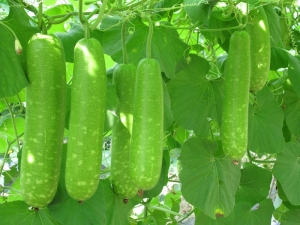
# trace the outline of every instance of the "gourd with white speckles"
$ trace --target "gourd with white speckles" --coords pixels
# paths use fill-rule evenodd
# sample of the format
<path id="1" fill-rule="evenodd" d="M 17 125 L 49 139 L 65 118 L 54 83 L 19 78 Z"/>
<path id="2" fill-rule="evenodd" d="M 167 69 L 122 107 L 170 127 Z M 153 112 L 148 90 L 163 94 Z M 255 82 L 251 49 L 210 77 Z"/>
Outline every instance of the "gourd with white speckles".
<path id="1" fill-rule="evenodd" d="M 225 77 L 224 96 L 222 118 L 221 138 L 222 138 L 223 148 L 224 154 L 233 160 L 239 161 L 244 155 L 247 149 L 248 135 L 248 113 L 249 97 L 250 75 L 250 39 L 248 33 L 244 31 L 236 31 L 231 36 L 228 56 L 225 67 Z"/>
<path id="2" fill-rule="evenodd" d="M 27 50 L 27 76 L 30 84 L 26 88 L 26 113 L 24 137 L 24 143 L 22 153 L 20 176 L 21 193 L 25 202 L 30 206 L 36 208 L 46 207 L 52 200 L 56 192 L 59 178 L 61 162 L 61 154 L 63 145 L 63 141 L 65 113 L 66 85 L 66 73 L 63 48 L 59 39 L 52 35 L 45 35 L 37 33 L 29 40 Z"/>
<path id="3" fill-rule="evenodd" d="M 133 183 L 130 176 L 129 164 L 130 142 L 132 127 L 133 112 L 134 102 L 134 93 L 136 73 L 136 69 L 134 65 L 130 64 L 120 64 L 114 69 L 113 76 L 113 82 L 116 86 L 117 94 L 119 100 L 117 110 L 120 119 L 115 125 L 112 130 L 111 160 L 110 177 L 111 182 L 115 193 L 121 198 L 126 199 L 130 198 L 136 195 L 138 191 L 138 189 Z"/>
<path id="4" fill-rule="evenodd" d="M 130 173 L 132 180 L 139 189 L 144 190 L 152 189 L 157 183 L 159 179 L 161 171 L 163 151 L 163 118 L 164 114 L 163 107 L 163 87 L 160 66 L 158 62 L 154 59 L 147 59 L 149 58 L 140 60 L 137 69 L 134 102 L 133 124 L 132 133 L 130 153 Z"/>
<path id="5" fill-rule="evenodd" d="M 106 104 L 107 80 L 103 50 L 99 41 L 93 38 L 89 39 L 83 38 L 76 44 L 74 52 L 74 66 L 71 96 L 71 107 L 69 125 L 69 131 L 67 153 L 66 160 L 65 181 L 68 194 L 74 199 L 80 201 L 84 201 L 92 197 L 97 189 L 100 177 L 102 158 L 102 146 L 104 125 L 106 109 Z"/>
<path id="6" fill-rule="evenodd" d="M 265 85 L 268 78 L 269 73 L 271 53 L 270 44 L 270 34 L 268 22 L 266 14 L 262 6 L 250 11 L 250 16 L 253 18 L 245 28 L 250 37 L 251 70 L 250 86 L 250 90 L 256 92 L 261 90 Z"/>

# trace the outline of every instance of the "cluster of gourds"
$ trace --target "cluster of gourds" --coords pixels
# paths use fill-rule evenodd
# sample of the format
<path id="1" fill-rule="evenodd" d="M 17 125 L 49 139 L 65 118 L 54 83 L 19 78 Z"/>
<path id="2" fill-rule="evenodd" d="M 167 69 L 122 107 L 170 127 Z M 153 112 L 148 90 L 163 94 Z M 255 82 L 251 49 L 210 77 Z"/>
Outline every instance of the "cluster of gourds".
<path id="1" fill-rule="evenodd" d="M 66 100 L 66 72 L 63 48 L 59 39 L 53 35 L 46 35 L 37 33 L 29 40 L 27 51 L 27 75 L 30 83 L 26 89 L 26 110 L 25 131 L 20 174 L 21 190 L 24 201 L 30 206 L 38 209 L 47 206 L 53 199 L 57 190 L 60 173 L 61 159 L 63 146 Z M 163 90 L 160 66 L 156 60 L 149 58 L 144 58 L 138 65 L 137 70 L 132 64 L 120 64 L 114 70 L 114 80 L 119 100 L 117 112 L 120 119 L 112 129 L 111 182 L 115 193 L 122 198 L 130 198 L 137 194 L 139 190 L 147 190 L 153 188 L 159 180 L 162 161 L 163 135 Z M 74 65 L 71 95 L 71 104 L 67 153 L 66 158 L 65 183 L 68 195 L 79 202 L 87 201 L 96 192 L 100 177 L 102 158 L 102 146 L 104 125 L 106 113 L 106 92 L 107 82 L 104 55 L 100 42 L 93 38 L 84 38 L 77 42 L 74 51 Z"/>
<path id="2" fill-rule="evenodd" d="M 225 68 L 225 82 L 222 121 L 222 131 L 221 135 L 222 139 L 223 150 L 226 156 L 237 162 L 243 157 L 247 148 L 248 138 L 248 117 L 249 91 L 256 92 L 261 90 L 264 86 L 268 78 L 270 63 L 270 36 L 267 18 L 263 6 L 251 11 L 249 16 L 250 20 L 244 31 L 235 31 L 231 36 L 228 56 Z"/>
<path id="3" fill-rule="evenodd" d="M 21 191 L 25 202 L 29 205 L 36 208 L 47 206 L 53 199 L 57 189 L 60 172 L 61 159 L 63 144 L 66 96 L 66 72 L 63 49 L 60 40 L 53 35 L 35 34 L 29 41 L 27 51 L 27 74 L 30 84 L 26 89 L 26 116 L 24 140 L 21 165 Z M 140 190 L 149 190 L 157 184 L 160 174 L 162 162 L 163 134 L 163 90 L 160 66 L 157 61 L 148 57 L 140 61 L 136 69 L 132 64 L 120 64 L 114 69 L 113 80 L 116 87 L 119 101 L 116 113 L 120 118 L 113 128 L 112 133 L 111 172 L 111 183 L 116 194 L 124 199 L 132 197 Z M 71 197 L 80 202 L 87 200 L 94 194 L 97 188 L 100 176 L 102 156 L 102 141 L 106 107 L 106 74 L 104 56 L 101 44 L 94 38 L 84 38 L 76 44 L 74 52 L 74 66 L 71 97 L 71 107 L 65 177 L 66 189 Z M 270 39 L 266 15 L 262 7 L 252 12 L 250 22 L 243 31 L 235 31 L 231 36 L 229 52 L 225 70 L 225 76 L 224 99 L 222 121 L 222 137 L 224 154 L 236 162 L 245 154 L 247 145 L 249 90 L 256 92 L 262 89 L 268 77 L 270 58 Z"/>

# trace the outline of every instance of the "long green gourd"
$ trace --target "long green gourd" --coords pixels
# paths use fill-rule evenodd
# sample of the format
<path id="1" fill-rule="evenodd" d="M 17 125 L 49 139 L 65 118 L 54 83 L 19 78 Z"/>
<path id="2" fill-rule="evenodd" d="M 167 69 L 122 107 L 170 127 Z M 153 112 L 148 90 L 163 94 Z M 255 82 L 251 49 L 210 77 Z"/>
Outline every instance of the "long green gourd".
<path id="1" fill-rule="evenodd" d="M 252 10 L 249 16 L 253 18 L 245 28 L 248 33 L 250 37 L 251 70 L 250 90 L 255 92 L 259 91 L 263 88 L 266 83 L 269 74 L 271 53 L 270 44 L 270 35 L 268 22 L 266 14 L 262 6 L 256 9 Z"/>
<path id="2" fill-rule="evenodd" d="M 30 206 L 37 208 L 46 207 L 52 200 L 56 192 L 59 178 L 61 162 L 61 155 L 63 144 L 66 92 L 66 72 L 63 48 L 59 39 L 53 35 L 45 35 L 37 33 L 29 40 L 27 50 L 27 76 L 30 84 L 26 88 L 26 113 L 24 137 L 24 143 L 22 151 L 22 155 L 20 177 L 21 193 L 25 202 Z"/>
<path id="3" fill-rule="evenodd" d="M 248 33 L 245 31 L 235 31 L 231 36 L 228 56 L 225 68 L 225 80 L 224 95 L 222 119 L 221 137 L 222 139 L 224 154 L 233 160 L 238 161 L 243 157 L 247 149 L 248 135 L 248 113 L 249 97 L 250 75 L 250 39 Z"/>
<path id="4" fill-rule="evenodd" d="M 111 167 L 110 171 L 111 175 L 111 180 L 114 191 L 118 196 L 124 199 L 130 198 L 136 195 L 139 189 L 133 183 L 130 176 L 129 164 L 130 144 L 131 135 L 132 129 L 133 111 L 134 105 L 134 93 L 136 73 L 136 69 L 134 65 L 130 64 L 121 64 L 116 66 L 113 73 L 113 82 L 116 86 L 117 91 L 117 95 L 119 100 L 117 112 L 120 118 L 120 119 L 115 125 L 112 130 L 111 160 Z"/>
<path id="5" fill-rule="evenodd" d="M 102 161 L 102 148 L 103 134 L 106 111 L 106 104 L 107 82 L 103 49 L 99 41 L 92 38 L 84 38 L 77 42 L 74 52 L 74 66 L 71 96 L 71 108 L 69 126 L 68 148 L 67 149 L 65 178 L 66 186 L 68 193 L 72 198 L 81 202 L 86 200 L 93 196 L 98 186 L 100 176 Z"/>
<path id="6" fill-rule="evenodd" d="M 155 59 L 144 58 L 140 61 L 137 68 L 137 72 L 134 101 L 133 123 L 131 143 L 130 156 L 130 174 L 133 181 L 140 190 L 148 190 L 153 188 L 157 183 L 159 179 L 161 171 L 163 151 L 163 121 L 164 117 L 163 102 L 163 88 L 160 65 Z"/>

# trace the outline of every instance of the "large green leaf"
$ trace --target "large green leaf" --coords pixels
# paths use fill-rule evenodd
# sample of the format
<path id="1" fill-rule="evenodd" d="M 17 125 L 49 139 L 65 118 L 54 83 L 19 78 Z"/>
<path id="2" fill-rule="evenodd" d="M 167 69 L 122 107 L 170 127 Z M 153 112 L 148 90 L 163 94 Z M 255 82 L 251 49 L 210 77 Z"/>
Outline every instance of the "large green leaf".
<path id="1" fill-rule="evenodd" d="M 180 180 L 182 184 L 182 194 L 185 199 L 194 206 L 199 208 L 207 215 L 214 219 L 223 216 L 227 217 L 233 209 L 235 202 L 235 196 L 239 183 L 241 174 L 238 166 L 233 164 L 232 160 L 225 158 L 220 149 L 219 142 L 211 141 L 200 138 L 191 138 L 183 144 L 181 154 L 179 158 L 182 168 L 179 174 Z"/>
<path id="2" fill-rule="evenodd" d="M 0 205 L 0 212 L 1 224 L 22 225 L 57 225 L 61 224 L 57 222 L 49 215 L 49 210 L 47 209 L 40 209 L 37 211 L 30 209 L 29 208 L 25 202 L 21 201 L 12 201 L 14 202 L 9 202 L 1 204 Z"/>
<path id="3" fill-rule="evenodd" d="M 234 209 L 235 215 L 235 225 L 266 225 L 271 223 L 271 221 L 272 215 L 274 211 L 274 207 L 271 199 L 267 199 L 253 206 L 248 202 L 241 202 L 236 204 Z"/>
<path id="4" fill-rule="evenodd" d="M 163 72 L 170 78 L 174 77 L 176 64 L 188 47 L 178 36 L 178 34 L 176 30 L 169 28 L 165 28 L 161 26 L 155 26 L 152 39 L 151 51 L 152 51 L 151 57 L 158 61 Z M 140 17 L 136 17 L 127 22 L 126 33 L 126 47 L 128 55 L 128 61 L 137 66 L 140 60 L 146 57 L 146 46 L 148 31 L 148 27 L 141 21 Z M 101 24 L 101 29 L 105 30 L 103 41 L 104 52 L 112 57 L 112 59 L 119 63 L 123 63 L 123 57 L 121 45 L 121 37 L 120 35 L 122 22 L 119 17 L 105 17 Z"/>
<path id="5" fill-rule="evenodd" d="M 209 69 L 208 62 L 204 59 L 194 55 L 189 55 L 185 64 L 179 64 L 180 71 L 175 75 L 177 76 L 167 84 L 171 101 L 171 107 L 175 121 L 187 130 L 196 130 L 199 135 L 205 138 L 208 132 L 209 117 L 221 123 L 222 101 L 223 97 L 222 86 L 223 82 L 219 79 L 212 80 L 208 80 L 205 76 Z"/>
<path id="6" fill-rule="evenodd" d="M 104 192 L 106 205 L 106 214 L 107 222 L 105 223 L 103 222 L 99 224 L 108 225 L 130 225 L 129 220 L 130 212 L 133 207 L 140 202 L 140 197 L 136 197 L 129 199 L 128 198 L 128 202 L 123 201 L 123 199 L 119 198 L 113 191 L 109 179 L 104 179 L 106 180 L 101 180 L 100 182 L 104 188 Z"/>
<path id="7" fill-rule="evenodd" d="M 284 213 L 281 217 L 281 225 L 299 225 L 300 223 L 300 209 L 292 209 L 294 210 L 290 210 Z"/>
<path id="8" fill-rule="evenodd" d="M 279 152 L 283 149 L 285 141 L 283 135 L 282 131 L 284 116 L 284 114 L 269 88 L 267 86 L 257 93 L 256 99 L 256 103 L 254 106 L 252 105 L 249 106 L 249 114 L 248 145 L 248 149 L 254 152 L 259 153 L 275 153 Z"/>
<path id="9" fill-rule="evenodd" d="M 236 194 L 236 202 L 248 202 L 252 204 L 253 205 L 267 198 L 268 194 L 269 194 L 270 184 L 272 177 L 272 176 L 271 172 L 267 170 L 257 166 L 253 164 L 249 165 L 245 168 L 241 170 L 241 176 L 240 185 L 238 190 Z"/>
<path id="10" fill-rule="evenodd" d="M 49 205 L 50 214 L 53 218 L 59 222 L 64 225 L 80 225 L 101 224 L 105 224 L 106 220 L 106 205 L 104 191 L 100 181 L 95 194 L 89 199 L 82 203 L 72 199 L 68 194 L 65 185 L 65 160 L 67 147 L 66 143 L 63 150 L 62 163 L 59 183 L 57 192 L 53 200 Z"/>
<path id="11" fill-rule="evenodd" d="M 20 42 L 23 48 L 22 54 L 18 56 L 15 52 L 15 42 L 13 35 L 2 25 L 0 25 L 1 40 L 0 41 L 0 65 L 0 81 L 1 85 L 0 90 L 0 98 L 5 97 L 11 96 L 15 95 L 28 85 L 27 79 L 24 73 L 24 71 L 26 60 L 26 53 L 28 40 L 30 39 L 33 34 L 39 32 L 38 28 L 31 25 L 30 21 L 24 9 L 18 5 L 13 1 L 7 1 L 10 7 L 9 14 L 2 22 L 14 31 Z"/>
<path id="12" fill-rule="evenodd" d="M 299 190 L 300 182 L 300 163 L 299 159 L 300 157 L 300 145 L 294 142 L 290 142 L 286 144 L 286 145 L 283 151 L 277 155 L 277 159 L 275 165 L 274 163 L 273 172 L 274 176 L 278 179 L 285 194 L 290 203 L 294 205 L 300 205 L 300 188 Z"/>

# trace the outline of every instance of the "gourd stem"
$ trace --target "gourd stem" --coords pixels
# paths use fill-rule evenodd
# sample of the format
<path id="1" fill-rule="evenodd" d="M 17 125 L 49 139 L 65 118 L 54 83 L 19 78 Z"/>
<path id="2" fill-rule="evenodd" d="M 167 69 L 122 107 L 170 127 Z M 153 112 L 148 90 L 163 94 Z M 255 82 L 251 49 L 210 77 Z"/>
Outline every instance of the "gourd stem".
<path id="1" fill-rule="evenodd" d="M 83 0 L 79 0 L 79 10 L 78 15 L 79 13 L 79 19 L 83 27 L 85 35 L 85 38 L 90 38 L 90 35 L 88 22 L 84 15 L 83 14 Z"/>
<path id="2" fill-rule="evenodd" d="M 40 30 L 43 30 L 43 1 L 39 1 L 38 8 L 38 26 Z"/>
<path id="3" fill-rule="evenodd" d="M 149 60 L 151 57 L 151 44 L 153 33 L 153 24 L 151 19 L 149 18 L 151 17 L 145 16 L 144 17 L 148 22 L 149 27 L 147 39 L 146 48 L 146 56 Z"/>
<path id="4" fill-rule="evenodd" d="M 126 24 L 127 22 L 126 18 L 123 22 L 122 27 L 122 31 L 121 35 L 122 45 L 123 59 L 123 63 L 126 64 L 128 63 L 128 57 L 126 49 Z"/>

